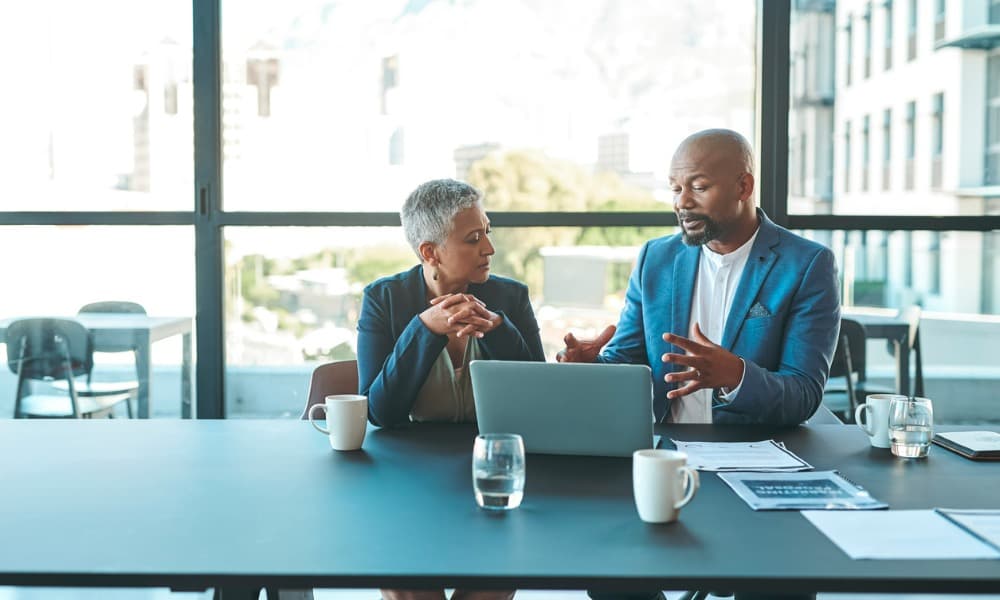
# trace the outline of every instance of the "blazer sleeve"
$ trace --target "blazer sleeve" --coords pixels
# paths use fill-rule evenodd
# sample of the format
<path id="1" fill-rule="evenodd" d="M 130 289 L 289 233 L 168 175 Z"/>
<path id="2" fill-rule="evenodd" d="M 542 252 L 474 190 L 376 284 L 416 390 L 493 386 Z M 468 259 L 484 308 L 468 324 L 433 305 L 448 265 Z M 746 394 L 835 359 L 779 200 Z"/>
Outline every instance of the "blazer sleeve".
<path id="1" fill-rule="evenodd" d="M 642 286 L 643 272 L 649 248 L 648 241 L 641 249 L 628 283 L 625 298 L 625 304 L 621 312 L 615 333 L 609 342 L 597 357 L 597 362 L 610 363 L 648 364 L 646 349 Z"/>
<path id="2" fill-rule="evenodd" d="M 357 349 L 360 393 L 368 396 L 369 419 L 374 425 L 386 427 L 409 422 L 409 415 L 418 393 L 434 362 L 446 346 L 447 337 L 434 334 L 421 321 L 418 314 L 414 314 L 397 339 L 392 332 L 394 304 L 388 296 L 382 298 L 370 288 L 365 291 L 359 320 Z"/>
<path id="3" fill-rule="evenodd" d="M 514 285 L 507 310 L 497 310 L 497 314 L 503 318 L 502 323 L 479 341 L 485 358 L 495 360 L 545 361 L 538 324 L 531 305 L 527 287 L 523 285 Z"/>
<path id="4" fill-rule="evenodd" d="M 819 408 L 836 344 L 840 321 L 840 307 L 835 262 L 831 250 L 823 248 L 814 257 L 793 297 L 782 343 L 780 364 L 774 372 L 745 359 L 745 373 L 740 393 L 732 403 L 716 408 L 713 416 L 715 423 L 734 424 L 750 424 L 797 425 L 809 418 Z"/>

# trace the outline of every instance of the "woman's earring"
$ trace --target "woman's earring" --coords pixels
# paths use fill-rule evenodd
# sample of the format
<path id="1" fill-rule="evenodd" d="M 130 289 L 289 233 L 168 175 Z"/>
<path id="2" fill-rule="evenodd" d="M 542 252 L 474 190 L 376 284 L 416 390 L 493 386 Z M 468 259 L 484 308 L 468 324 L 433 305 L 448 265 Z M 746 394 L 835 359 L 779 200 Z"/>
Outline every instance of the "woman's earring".
<path id="1" fill-rule="evenodd" d="M 432 279 L 435 281 L 437 281 L 439 277 L 438 275 L 438 271 L 435 267 L 432 272 Z"/>

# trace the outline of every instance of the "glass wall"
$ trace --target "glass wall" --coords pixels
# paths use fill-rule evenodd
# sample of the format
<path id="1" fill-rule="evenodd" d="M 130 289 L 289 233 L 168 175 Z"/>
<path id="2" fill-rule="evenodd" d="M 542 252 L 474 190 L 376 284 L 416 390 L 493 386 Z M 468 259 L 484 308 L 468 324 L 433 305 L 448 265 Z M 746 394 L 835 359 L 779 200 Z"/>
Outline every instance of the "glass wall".
<path id="1" fill-rule="evenodd" d="M 935 404 L 936 417 L 942 423 L 1000 422 L 1000 409 L 989 392 L 1000 379 L 1000 371 L 995 358 L 1000 352 L 1000 306 L 997 301 L 1000 255 L 997 251 L 999 233 L 912 231 L 805 231 L 800 233 L 829 247 L 834 251 L 839 269 L 844 317 L 898 320 L 902 310 L 914 305 L 921 307 L 920 340 L 926 396 L 946 401 Z M 867 351 L 868 377 L 892 389 L 894 384 L 895 364 L 891 346 L 885 338 L 869 339 Z"/>
<path id="2" fill-rule="evenodd" d="M 309 373 L 322 362 L 355 358 L 358 319 L 363 287 L 377 278 L 406 270 L 418 263 L 400 228 L 226 228 L 227 414 L 232 417 L 298 417 L 304 405 Z M 497 251 L 492 260 L 492 272 L 528 284 L 547 359 L 553 360 L 567 331 L 590 337 L 618 319 L 629 275 L 639 248 L 646 240 L 673 232 L 672 226 L 632 228 L 589 227 L 495 228 L 491 237 Z"/>
<path id="3" fill-rule="evenodd" d="M 194 247 L 193 232 L 190 227 L 0 226 L 0 253 L 7 258 L 4 264 L 4 294 L 0 295 L 0 328 L 15 319 L 34 317 L 78 318 L 77 311 L 88 303 L 107 301 L 128 301 L 140 304 L 151 319 L 138 324 L 134 318 L 122 323 L 102 322 L 90 327 L 95 350 L 94 381 L 136 380 L 136 358 L 133 352 L 103 352 L 108 335 L 142 344 L 147 338 L 151 371 L 147 389 L 148 417 L 177 417 L 192 409 L 181 404 L 184 399 L 191 400 L 193 366 L 191 346 L 193 342 L 194 298 Z M 0 374 L 0 418 L 12 417 L 17 377 L 7 365 L 7 345 L 0 343 L 0 356 L 4 360 Z"/>
<path id="4" fill-rule="evenodd" d="M 868 0 L 833 0 L 822 2 L 794 2 L 791 18 L 791 54 L 789 140 L 810 140 L 809 146 L 799 153 L 804 164 L 789 166 L 789 215 L 855 215 L 964 216 L 989 214 L 996 180 L 994 94 L 996 74 L 995 61 L 988 62 L 983 47 L 944 47 L 939 44 L 944 24 L 944 2 L 872 2 Z M 989 17 L 986 10 L 975 10 L 975 3 L 953 3 L 964 10 L 961 35 L 986 25 Z M 886 52 L 869 53 L 867 40 L 863 51 L 851 39 L 861 29 L 885 32 Z M 851 127 L 861 148 L 849 148 Z M 893 31 L 907 31 L 907 36 L 892 36 Z M 870 138 L 871 159 L 866 161 Z"/>
<path id="5" fill-rule="evenodd" d="M 189 4 L 160 0 L 106 0 L 99 4 L 45 0 L 0 4 L 0 69 L 4 80 L 0 103 L 0 176 L 3 185 L 0 209 L 26 211 L 143 211 L 190 210 L 193 169 L 192 15 Z"/>
<path id="6" fill-rule="evenodd" d="M 537 211 L 645 211 L 666 209 L 666 168 L 675 145 L 692 131 L 707 127 L 731 127 L 752 138 L 754 113 L 755 4 L 722 0 L 673 2 L 596 0 L 436 2 L 355 2 L 316 3 L 224 2 L 222 19 L 224 47 L 223 120 L 225 211 L 397 211 L 405 195 L 423 180 L 442 177 L 471 178 L 476 167 L 482 184 L 517 182 L 514 194 L 490 196 L 492 210 Z M 589 193 L 584 184 L 596 173 L 611 173 L 635 190 L 617 197 Z"/>

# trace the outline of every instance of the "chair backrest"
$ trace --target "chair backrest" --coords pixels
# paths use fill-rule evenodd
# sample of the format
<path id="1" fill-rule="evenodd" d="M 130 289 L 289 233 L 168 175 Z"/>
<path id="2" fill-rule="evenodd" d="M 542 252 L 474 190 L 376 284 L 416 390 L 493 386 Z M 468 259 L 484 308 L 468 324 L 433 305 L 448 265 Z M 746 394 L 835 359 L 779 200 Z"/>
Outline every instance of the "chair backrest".
<path id="1" fill-rule="evenodd" d="M 6 338 L 8 357 L 8 365 L 11 371 L 29 379 L 64 379 L 88 373 L 92 366 L 92 350 L 90 334 L 84 326 L 75 320 L 46 318 L 29 318 L 14 321 L 7 327 Z"/>
<path id="2" fill-rule="evenodd" d="M 855 320 L 842 317 L 838 342 L 831 365 L 829 377 L 846 377 L 850 373 L 856 374 L 858 381 L 866 381 L 866 333 L 862 324 Z"/>
<path id="3" fill-rule="evenodd" d="M 344 360 L 324 364 L 315 368 L 312 374 L 306 406 L 301 416 L 302 419 L 308 419 L 308 412 L 312 405 L 324 403 L 326 395 L 341 394 L 357 394 L 359 389 L 358 380 L 357 360 Z"/>
<path id="4" fill-rule="evenodd" d="M 89 313 L 124 313 L 141 314 L 145 315 L 146 311 L 141 304 L 129 301 L 101 301 L 87 304 L 79 309 L 78 314 Z"/>
<path id="5" fill-rule="evenodd" d="M 113 313 L 136 314 L 146 315 L 146 311 L 142 305 L 131 301 L 101 301 L 87 304 L 79 309 L 78 314 L 95 313 Z M 136 351 L 134 343 L 128 343 L 112 345 L 103 342 L 99 351 L 111 353 L 117 352 Z"/>
<path id="6" fill-rule="evenodd" d="M 820 404 L 815 413 L 804 423 L 807 425 L 844 424 L 829 408 L 824 405 Z"/>

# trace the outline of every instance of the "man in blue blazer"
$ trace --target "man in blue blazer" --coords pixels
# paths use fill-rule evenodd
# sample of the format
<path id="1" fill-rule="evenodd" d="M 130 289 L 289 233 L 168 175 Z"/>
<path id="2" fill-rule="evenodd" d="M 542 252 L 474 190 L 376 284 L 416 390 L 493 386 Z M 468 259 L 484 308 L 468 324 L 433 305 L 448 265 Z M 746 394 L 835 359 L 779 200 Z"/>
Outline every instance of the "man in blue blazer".
<path id="1" fill-rule="evenodd" d="M 557 360 L 575 362 L 639 363 L 652 367 L 654 379 L 654 410 L 659 421 L 676 422 L 753 423 L 787 425 L 802 423 L 818 409 L 838 336 L 840 313 L 836 270 L 832 251 L 774 224 L 755 206 L 752 155 L 748 142 L 738 133 L 727 130 L 706 130 L 685 138 L 672 159 L 670 175 L 675 211 L 682 231 L 676 235 L 656 239 L 644 244 L 630 279 L 618 327 L 609 326 L 597 339 L 582 341 L 569 334 Z"/>

